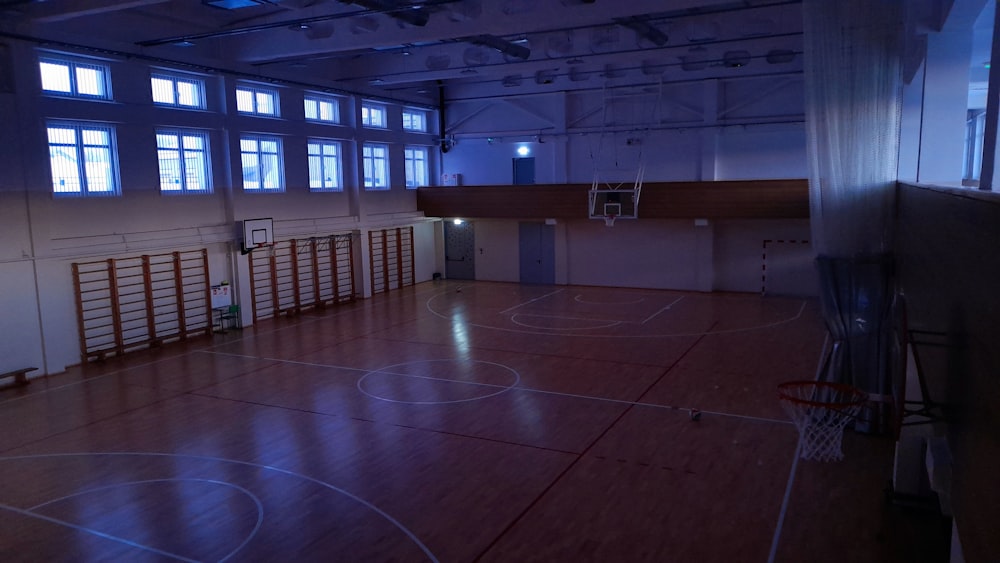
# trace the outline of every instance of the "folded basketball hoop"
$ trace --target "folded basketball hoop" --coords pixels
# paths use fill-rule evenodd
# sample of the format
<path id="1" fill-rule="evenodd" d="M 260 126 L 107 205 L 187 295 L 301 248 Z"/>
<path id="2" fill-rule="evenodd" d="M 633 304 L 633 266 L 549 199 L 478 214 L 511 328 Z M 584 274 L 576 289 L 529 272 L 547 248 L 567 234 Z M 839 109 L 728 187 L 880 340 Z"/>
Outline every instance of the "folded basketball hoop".
<path id="1" fill-rule="evenodd" d="M 867 394 L 856 388 L 846 384 L 809 381 L 795 381 L 778 384 L 778 395 L 783 407 L 792 419 L 799 432 L 800 458 L 805 459 L 814 459 L 820 461 L 835 461 L 843 458 L 842 441 L 844 428 L 857 415 L 868 398 Z"/>

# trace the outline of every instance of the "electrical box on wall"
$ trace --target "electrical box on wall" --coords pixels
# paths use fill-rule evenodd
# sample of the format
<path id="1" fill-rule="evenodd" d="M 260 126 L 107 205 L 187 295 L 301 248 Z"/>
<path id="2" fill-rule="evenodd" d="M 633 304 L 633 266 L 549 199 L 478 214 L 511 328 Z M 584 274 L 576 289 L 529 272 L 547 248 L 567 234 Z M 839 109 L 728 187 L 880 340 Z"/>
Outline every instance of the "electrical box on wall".
<path id="1" fill-rule="evenodd" d="M 457 173 L 453 173 L 449 174 L 447 173 L 442 175 L 441 181 L 443 186 L 461 186 L 461 174 Z"/>

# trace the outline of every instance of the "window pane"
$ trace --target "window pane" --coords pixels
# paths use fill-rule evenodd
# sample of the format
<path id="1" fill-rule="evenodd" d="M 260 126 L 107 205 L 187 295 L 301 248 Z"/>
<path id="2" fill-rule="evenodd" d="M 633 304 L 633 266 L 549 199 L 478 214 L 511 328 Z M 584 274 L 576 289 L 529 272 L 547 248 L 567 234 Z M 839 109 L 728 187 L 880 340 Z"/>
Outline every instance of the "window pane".
<path id="1" fill-rule="evenodd" d="M 256 139 L 250 138 L 245 138 L 240 140 L 241 146 L 241 152 L 249 152 L 256 153 L 258 144 Z"/>
<path id="2" fill-rule="evenodd" d="M 181 81 L 177 81 L 176 85 L 178 98 L 178 104 L 191 107 L 202 107 L 199 84 L 195 82 Z"/>
<path id="3" fill-rule="evenodd" d="M 86 147 L 84 150 L 87 191 L 99 193 L 109 193 L 113 192 L 114 186 L 112 181 L 110 163 L 110 151 L 105 148 Z"/>
<path id="4" fill-rule="evenodd" d="M 313 155 L 308 156 L 310 188 L 314 189 L 323 187 L 322 182 L 322 162 L 321 157 Z"/>
<path id="5" fill-rule="evenodd" d="M 177 136 L 172 134 L 157 134 L 156 136 L 158 148 L 163 149 L 174 149 L 178 148 L 178 143 Z"/>
<path id="6" fill-rule="evenodd" d="M 237 108 L 239 112 L 250 113 L 254 112 L 254 99 L 253 92 L 243 89 L 236 89 L 237 99 Z"/>
<path id="7" fill-rule="evenodd" d="M 336 121 L 337 119 L 334 103 L 330 102 L 322 102 L 320 105 L 320 119 L 327 121 Z"/>
<path id="8" fill-rule="evenodd" d="M 260 149 L 261 153 L 265 153 L 276 154 L 278 150 L 278 145 L 277 141 L 271 140 L 260 140 Z"/>
<path id="9" fill-rule="evenodd" d="M 105 88 L 103 76 L 103 72 L 99 69 L 91 67 L 78 66 L 76 69 L 77 92 L 81 94 L 100 96 L 105 96 Z"/>
<path id="10" fill-rule="evenodd" d="M 262 114 L 271 115 L 275 114 L 274 97 L 270 93 L 260 92 L 256 92 L 256 99 L 257 105 L 256 112 Z"/>
<path id="11" fill-rule="evenodd" d="M 207 172 L 205 168 L 206 163 L 203 154 L 195 153 L 185 155 L 184 164 L 185 162 L 185 175 L 186 189 L 192 191 L 208 191 Z"/>
<path id="12" fill-rule="evenodd" d="M 64 144 L 75 145 L 76 141 L 76 132 L 74 128 L 51 127 L 47 127 L 49 144 Z"/>
<path id="13" fill-rule="evenodd" d="M 173 81 L 161 78 L 153 77 L 151 81 L 153 99 L 154 103 L 175 104 Z"/>
<path id="14" fill-rule="evenodd" d="M 52 173 L 53 189 L 54 193 L 80 193 L 81 189 L 79 175 L 79 171 L 75 147 L 62 147 L 50 146 L 50 165 Z"/>
<path id="15" fill-rule="evenodd" d="M 334 188 L 339 188 L 339 181 L 338 162 L 336 158 L 332 157 L 324 157 L 323 162 L 324 180 L 323 187 L 331 189 Z"/>
<path id="16" fill-rule="evenodd" d="M 305 117 L 307 119 L 318 119 L 317 105 L 317 101 L 308 99 L 304 99 Z"/>
<path id="17" fill-rule="evenodd" d="M 166 149 L 162 149 L 158 151 L 161 190 L 168 191 L 179 191 L 184 187 L 181 185 L 179 151 Z"/>
<path id="18" fill-rule="evenodd" d="M 242 153 L 242 162 L 244 185 L 244 190 L 253 190 L 260 189 L 260 184 L 258 166 L 258 158 L 256 153 Z"/>
<path id="19" fill-rule="evenodd" d="M 204 138 L 200 135 L 185 135 L 183 138 L 183 145 L 185 149 L 194 150 L 200 150 L 204 148 Z"/>
<path id="20" fill-rule="evenodd" d="M 67 93 L 71 93 L 70 69 L 68 64 L 61 64 L 46 62 L 40 62 L 40 69 L 42 81 L 42 87 L 44 90 L 61 92 Z"/>
<path id="21" fill-rule="evenodd" d="M 280 175 L 279 160 L 277 154 L 261 154 L 261 172 L 263 176 L 263 188 L 270 190 L 280 189 Z"/>
<path id="22" fill-rule="evenodd" d="M 99 129 L 83 129 L 81 133 L 83 144 L 86 146 L 109 146 L 109 135 L 107 130 Z"/>

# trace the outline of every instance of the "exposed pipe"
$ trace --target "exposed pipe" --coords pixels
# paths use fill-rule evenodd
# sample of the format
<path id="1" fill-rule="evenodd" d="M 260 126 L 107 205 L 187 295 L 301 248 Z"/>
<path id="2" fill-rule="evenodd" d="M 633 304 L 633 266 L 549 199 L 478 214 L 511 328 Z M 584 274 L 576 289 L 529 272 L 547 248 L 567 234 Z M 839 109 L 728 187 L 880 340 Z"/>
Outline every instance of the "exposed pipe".
<path id="1" fill-rule="evenodd" d="M 377 11 L 404 22 L 416 26 L 423 27 L 428 23 L 430 16 L 429 12 L 422 6 L 402 3 L 398 0 L 338 0 L 344 4 L 351 4 L 360 6 L 369 10 Z"/>
<path id="2" fill-rule="evenodd" d="M 368 15 L 385 14 L 392 16 L 404 12 L 416 12 L 411 5 L 386 9 L 370 9 L 288 20 L 255 25 L 225 30 L 193 34 L 135 42 L 137 45 L 145 47 L 162 45 L 195 40 L 238 35 L 272 29 L 285 28 L 306 24 Z M 423 8 L 456 3 L 462 0 L 427 0 L 423 4 Z"/>
<path id="3" fill-rule="evenodd" d="M 438 94 L 438 123 L 440 139 L 440 147 L 442 154 L 449 152 L 452 147 L 452 142 L 447 138 L 446 133 L 445 101 L 444 84 L 442 80 L 437 80 Z"/>

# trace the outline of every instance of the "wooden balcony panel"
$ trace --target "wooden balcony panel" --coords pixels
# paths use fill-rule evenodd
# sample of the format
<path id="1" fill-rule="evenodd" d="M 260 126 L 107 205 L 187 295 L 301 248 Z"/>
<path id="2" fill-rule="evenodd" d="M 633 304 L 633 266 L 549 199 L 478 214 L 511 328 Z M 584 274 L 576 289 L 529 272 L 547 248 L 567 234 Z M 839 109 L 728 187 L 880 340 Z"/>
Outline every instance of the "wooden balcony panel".
<path id="1" fill-rule="evenodd" d="M 638 213 L 640 218 L 809 218 L 808 182 L 803 179 L 783 180 L 724 181 L 720 182 L 651 182 L 643 185 Z M 417 196 L 418 209 L 428 216 L 439 217 L 533 219 L 551 218 L 570 219 L 587 217 L 589 184 L 549 184 L 545 185 L 526 185 L 441 187 L 419 188 Z"/>

